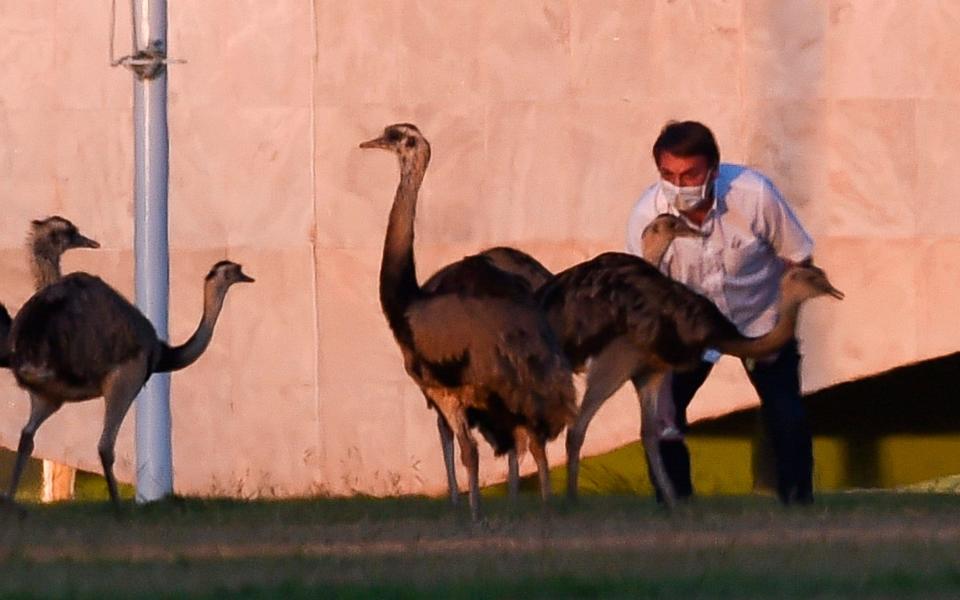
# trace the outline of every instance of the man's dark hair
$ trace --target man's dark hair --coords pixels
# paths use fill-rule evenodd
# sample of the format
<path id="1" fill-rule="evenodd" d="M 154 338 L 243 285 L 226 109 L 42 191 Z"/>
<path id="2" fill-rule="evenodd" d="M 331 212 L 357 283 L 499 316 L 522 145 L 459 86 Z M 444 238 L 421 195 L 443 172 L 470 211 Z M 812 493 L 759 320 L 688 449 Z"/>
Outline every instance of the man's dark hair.
<path id="1" fill-rule="evenodd" d="M 710 129 L 701 123 L 694 121 L 670 121 L 662 129 L 653 147 L 653 156 L 655 163 L 659 166 L 661 153 L 666 152 L 682 157 L 703 156 L 707 159 L 709 167 L 716 167 L 719 163 L 720 158 L 718 145 Z"/>

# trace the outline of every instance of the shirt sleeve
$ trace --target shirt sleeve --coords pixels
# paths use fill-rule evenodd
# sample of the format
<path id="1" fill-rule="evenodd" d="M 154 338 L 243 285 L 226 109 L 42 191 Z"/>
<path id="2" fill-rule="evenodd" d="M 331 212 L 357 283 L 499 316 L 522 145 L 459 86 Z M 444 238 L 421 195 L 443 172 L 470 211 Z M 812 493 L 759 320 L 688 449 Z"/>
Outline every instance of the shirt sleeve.
<path id="1" fill-rule="evenodd" d="M 777 255 L 792 262 L 800 262 L 809 258 L 813 255 L 814 242 L 774 184 L 764 177 L 761 188 L 761 203 L 760 207 L 762 219 L 761 226 L 765 238 L 775 250 Z"/>
<path id="2" fill-rule="evenodd" d="M 626 245 L 626 252 L 641 257 L 643 256 L 641 238 L 643 230 L 657 216 L 655 202 L 657 187 L 655 183 L 649 187 L 635 204 L 628 219 Z"/>

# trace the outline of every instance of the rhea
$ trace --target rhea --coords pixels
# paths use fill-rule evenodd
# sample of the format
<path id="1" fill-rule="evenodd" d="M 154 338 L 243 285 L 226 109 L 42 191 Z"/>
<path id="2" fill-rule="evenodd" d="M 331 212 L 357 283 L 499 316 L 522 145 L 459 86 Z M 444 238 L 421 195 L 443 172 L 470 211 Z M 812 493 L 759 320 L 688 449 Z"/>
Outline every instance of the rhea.
<path id="1" fill-rule="evenodd" d="M 538 287 L 536 297 L 575 372 L 586 371 L 586 387 L 576 420 L 567 432 L 567 496 L 574 499 L 577 495 L 580 452 L 589 423 L 606 400 L 629 379 L 635 387 L 641 410 L 641 438 L 653 477 L 668 506 L 673 506 L 675 495 L 660 458 L 656 399 L 664 378 L 672 371 L 693 367 L 708 347 L 742 358 L 758 358 L 770 355 L 793 337 L 801 303 L 820 294 L 843 298 L 843 294 L 833 287 L 822 270 L 812 266 L 798 266 L 787 269 L 782 278 L 778 322 L 772 331 L 757 338 L 746 338 L 707 298 L 662 274 L 656 267 L 675 238 L 700 235 L 676 216 L 664 214 L 657 217 L 644 231 L 642 243 L 645 260 L 626 253 L 608 252 L 565 270 Z M 498 248 L 487 251 L 499 267 L 540 282 L 548 272 L 537 260 L 519 251 Z"/>
<path id="2" fill-rule="evenodd" d="M 196 361 L 208 347 L 228 289 L 235 283 L 252 281 L 235 262 L 221 261 L 213 265 L 204 282 L 203 314 L 197 329 L 183 345 L 171 346 L 159 339 L 150 321 L 118 292 L 98 277 L 82 272 L 72 273 L 38 291 L 23 305 L 10 326 L 7 359 L 18 384 L 30 394 L 30 416 L 22 430 L 7 499 L 13 501 L 25 464 L 34 449 L 34 437 L 38 427 L 65 403 L 83 401 L 102 396 L 106 405 L 98 450 L 111 501 L 119 508 L 119 498 L 113 470 L 115 441 L 121 424 L 133 400 L 152 373 L 180 370 Z"/>
<path id="3" fill-rule="evenodd" d="M 530 448 L 541 474 L 541 492 L 546 496 L 548 481 L 545 442 L 556 437 L 575 416 L 575 394 L 570 369 L 533 298 L 528 284 L 520 278 L 495 267 L 487 257 L 469 257 L 443 269 L 455 289 L 428 289 L 418 283 L 414 254 L 414 223 L 418 195 L 430 157 L 430 144 L 415 125 L 401 123 L 386 127 L 381 136 L 361 144 L 361 148 L 381 148 L 397 155 L 401 174 L 390 213 L 382 257 L 379 288 L 381 306 L 403 356 L 406 371 L 426 396 L 428 404 L 439 412 L 438 427 L 443 445 L 452 500 L 456 501 L 456 488 L 452 465 L 452 438 L 456 437 L 468 475 L 470 511 L 474 519 L 479 518 L 478 449 L 470 427 L 476 425 L 499 454 L 515 448 L 517 431 L 529 433 Z"/>
<path id="4" fill-rule="evenodd" d="M 81 234 L 76 226 L 66 218 L 54 215 L 43 219 L 36 219 L 30 222 L 30 232 L 28 236 L 28 247 L 31 260 L 30 264 L 35 286 L 35 292 L 59 280 L 62 276 L 60 261 L 61 257 L 67 250 L 75 248 L 99 248 L 99 243 Z M 51 498 L 56 497 L 57 480 L 65 476 L 69 481 L 61 492 L 72 496 L 73 487 L 74 469 L 45 459 L 43 463 L 44 481 L 44 496 L 46 500 L 48 491 L 52 492 Z"/>
<path id="5" fill-rule="evenodd" d="M 26 246 L 29 252 L 31 273 L 33 277 L 35 293 L 62 278 L 61 267 L 61 257 L 66 251 L 76 248 L 99 248 L 99 243 L 83 235 L 75 225 L 67 219 L 60 216 L 52 216 L 47 218 L 32 220 Z M 9 368 L 9 332 L 12 320 L 6 307 L 0 303 L 0 367 Z"/>

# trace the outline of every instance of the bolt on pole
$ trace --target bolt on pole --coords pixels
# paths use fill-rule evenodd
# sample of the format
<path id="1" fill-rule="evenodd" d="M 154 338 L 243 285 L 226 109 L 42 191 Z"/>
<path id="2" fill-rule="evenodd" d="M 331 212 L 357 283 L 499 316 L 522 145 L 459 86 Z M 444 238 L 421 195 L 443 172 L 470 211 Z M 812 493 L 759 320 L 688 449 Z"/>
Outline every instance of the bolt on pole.
<path id="1" fill-rule="evenodd" d="M 136 304 L 153 324 L 160 339 L 168 339 L 169 270 L 167 201 L 168 197 L 168 155 L 166 51 L 167 17 L 167 0 L 133 0 L 133 59 L 135 154 L 135 270 Z M 170 378 L 168 373 L 158 373 L 151 376 L 136 399 L 136 502 L 144 503 L 162 499 L 173 493 L 170 398 Z"/>

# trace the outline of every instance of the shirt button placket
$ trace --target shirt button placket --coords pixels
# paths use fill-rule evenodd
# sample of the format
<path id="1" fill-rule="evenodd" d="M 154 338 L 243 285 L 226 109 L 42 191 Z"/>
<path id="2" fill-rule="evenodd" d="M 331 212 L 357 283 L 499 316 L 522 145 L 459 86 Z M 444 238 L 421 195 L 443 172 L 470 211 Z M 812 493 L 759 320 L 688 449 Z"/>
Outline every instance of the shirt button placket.
<path id="1" fill-rule="evenodd" d="M 704 265 L 705 269 L 704 278 L 704 286 L 710 297 L 717 305 L 722 312 L 726 312 L 727 307 L 723 291 L 723 273 L 724 271 L 722 262 L 723 258 L 722 249 L 714 240 L 712 236 L 705 240 Z"/>

